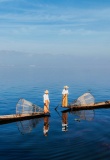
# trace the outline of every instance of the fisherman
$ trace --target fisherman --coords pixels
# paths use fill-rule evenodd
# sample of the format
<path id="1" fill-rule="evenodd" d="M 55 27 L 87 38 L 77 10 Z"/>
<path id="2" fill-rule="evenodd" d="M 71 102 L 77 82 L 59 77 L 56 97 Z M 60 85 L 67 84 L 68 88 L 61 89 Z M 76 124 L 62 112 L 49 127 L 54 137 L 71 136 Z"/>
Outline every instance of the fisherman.
<path id="1" fill-rule="evenodd" d="M 49 104 L 50 102 L 49 97 L 48 93 L 49 95 L 49 91 L 47 90 L 46 89 L 43 96 L 44 106 L 44 113 L 50 113 L 49 108 Z"/>
<path id="2" fill-rule="evenodd" d="M 64 86 L 64 88 L 62 92 L 62 107 L 67 107 L 68 105 L 68 93 L 69 95 L 68 89 L 69 87 L 68 86 Z"/>

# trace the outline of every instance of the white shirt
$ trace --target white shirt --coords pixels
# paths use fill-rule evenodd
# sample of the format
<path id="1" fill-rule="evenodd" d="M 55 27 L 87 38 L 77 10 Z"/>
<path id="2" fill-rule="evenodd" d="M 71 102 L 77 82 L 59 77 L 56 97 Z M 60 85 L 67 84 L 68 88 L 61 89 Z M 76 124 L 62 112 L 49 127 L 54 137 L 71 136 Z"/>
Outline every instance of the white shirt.
<path id="1" fill-rule="evenodd" d="M 68 90 L 67 89 L 63 89 L 62 94 L 64 95 L 65 94 L 69 94 Z"/>
<path id="2" fill-rule="evenodd" d="M 45 135 L 49 130 L 49 126 L 48 129 L 45 129 L 45 127 L 43 127 L 43 131 Z"/>
<path id="3" fill-rule="evenodd" d="M 47 99 L 49 102 L 49 95 L 48 94 L 44 94 L 43 97 L 44 101 L 43 99 L 44 102 L 44 104 Z"/>

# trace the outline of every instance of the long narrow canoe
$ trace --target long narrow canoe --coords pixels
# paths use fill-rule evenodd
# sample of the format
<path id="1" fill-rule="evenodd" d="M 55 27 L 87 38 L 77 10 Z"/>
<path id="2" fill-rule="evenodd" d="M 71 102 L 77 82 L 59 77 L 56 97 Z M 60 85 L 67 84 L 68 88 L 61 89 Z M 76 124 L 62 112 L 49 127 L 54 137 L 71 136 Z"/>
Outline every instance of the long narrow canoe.
<path id="1" fill-rule="evenodd" d="M 1 115 L 0 118 L 0 124 L 3 124 L 17 121 L 22 120 L 31 119 L 36 117 L 37 118 L 44 117 L 45 116 L 49 116 L 49 114 L 44 114 L 44 112 L 35 112 L 33 113 L 19 114 L 3 115 Z"/>
<path id="2" fill-rule="evenodd" d="M 91 109 L 95 109 L 106 108 L 110 108 L 110 100 L 108 101 L 96 103 L 92 105 L 83 105 L 81 106 L 69 104 L 67 107 L 62 107 L 65 108 L 66 108 L 74 110 L 77 110 L 88 109 L 86 110 Z"/>

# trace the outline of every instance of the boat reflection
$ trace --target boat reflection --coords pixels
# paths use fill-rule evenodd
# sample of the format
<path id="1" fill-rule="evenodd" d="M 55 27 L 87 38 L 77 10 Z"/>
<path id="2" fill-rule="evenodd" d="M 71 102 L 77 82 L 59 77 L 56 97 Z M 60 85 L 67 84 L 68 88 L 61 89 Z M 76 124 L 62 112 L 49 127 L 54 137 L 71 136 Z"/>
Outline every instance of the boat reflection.
<path id="1" fill-rule="evenodd" d="M 81 120 L 92 121 L 93 120 L 95 115 L 95 111 L 93 110 L 82 110 L 78 111 L 62 111 L 62 131 L 68 131 L 68 114 L 73 114 L 74 117 L 77 117 L 73 120 L 80 122 Z M 60 117 L 61 117 L 59 113 L 58 112 L 57 110 L 57 114 L 58 113 Z"/>
<path id="2" fill-rule="evenodd" d="M 21 134 L 25 134 L 30 133 L 33 129 L 34 128 L 36 127 L 38 123 L 43 119 L 41 118 L 35 118 L 33 119 L 25 120 L 16 122 L 18 127 L 18 131 L 19 130 Z"/>
<path id="3" fill-rule="evenodd" d="M 44 136 L 48 136 L 49 126 L 49 118 L 50 117 L 46 116 L 44 118 L 44 123 L 43 130 Z"/>
<path id="4" fill-rule="evenodd" d="M 37 116 L 37 113 L 40 117 L 40 113 L 44 118 L 44 125 L 43 130 L 45 136 L 47 136 L 47 135 L 49 128 L 49 121 L 48 116 L 51 114 L 46 114 L 44 115 L 43 109 L 40 107 L 32 103 L 31 102 L 21 98 L 18 102 L 16 106 L 16 114 L 21 114 L 19 115 L 26 114 L 24 115 L 29 114 L 31 115 L 29 116 L 33 116 L 35 113 Z M 39 121 L 43 119 L 43 118 L 34 118 L 30 119 L 21 121 L 18 121 L 17 124 L 19 131 L 23 134 L 29 133 L 33 130 L 32 129 L 36 127 L 36 126 L 39 122 Z"/>
<path id="5" fill-rule="evenodd" d="M 37 125 L 41 120 L 44 120 L 43 131 L 44 136 L 47 136 L 48 135 L 49 127 L 49 118 L 50 117 L 46 116 L 43 118 L 36 118 L 27 120 L 19 121 L 17 122 L 18 130 L 19 130 L 21 134 L 26 134 L 31 132 Z"/>

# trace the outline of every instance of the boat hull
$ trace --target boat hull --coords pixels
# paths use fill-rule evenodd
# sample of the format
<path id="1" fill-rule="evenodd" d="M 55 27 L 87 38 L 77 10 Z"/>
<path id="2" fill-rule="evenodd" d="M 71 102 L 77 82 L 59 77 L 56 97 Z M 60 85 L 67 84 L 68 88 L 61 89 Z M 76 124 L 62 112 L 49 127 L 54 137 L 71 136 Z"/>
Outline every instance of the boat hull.
<path id="1" fill-rule="evenodd" d="M 64 108 L 67 109 L 71 110 L 69 109 L 74 110 L 83 110 L 87 109 L 87 110 L 91 109 L 95 109 L 106 108 L 110 108 L 110 101 L 104 101 L 106 102 L 102 102 L 96 103 L 92 105 L 87 105 L 79 106 L 70 104 L 66 107 L 62 107 Z"/>
<path id="2" fill-rule="evenodd" d="M 35 112 L 37 113 L 33 113 L 21 114 L 17 114 L 5 115 L 1 115 L 0 118 L 0 124 L 11 123 L 12 122 L 24 120 L 35 118 L 39 118 L 42 117 L 51 115 L 49 114 L 44 114 L 44 112 Z"/>

